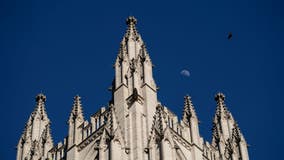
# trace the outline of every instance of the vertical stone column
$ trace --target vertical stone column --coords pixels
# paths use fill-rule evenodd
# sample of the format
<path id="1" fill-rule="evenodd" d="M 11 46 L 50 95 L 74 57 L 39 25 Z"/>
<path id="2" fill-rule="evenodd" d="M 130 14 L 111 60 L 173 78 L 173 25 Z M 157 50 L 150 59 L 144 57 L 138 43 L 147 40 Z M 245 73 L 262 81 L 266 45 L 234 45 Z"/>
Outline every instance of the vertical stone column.
<path id="1" fill-rule="evenodd" d="M 137 102 L 134 102 L 130 108 L 129 110 L 129 114 L 131 114 L 131 124 L 132 129 L 129 131 L 132 132 L 132 143 L 131 154 L 132 154 L 134 159 L 132 160 L 142 160 L 143 158 L 143 151 L 144 153 L 142 134 L 142 126 L 143 106 Z"/>

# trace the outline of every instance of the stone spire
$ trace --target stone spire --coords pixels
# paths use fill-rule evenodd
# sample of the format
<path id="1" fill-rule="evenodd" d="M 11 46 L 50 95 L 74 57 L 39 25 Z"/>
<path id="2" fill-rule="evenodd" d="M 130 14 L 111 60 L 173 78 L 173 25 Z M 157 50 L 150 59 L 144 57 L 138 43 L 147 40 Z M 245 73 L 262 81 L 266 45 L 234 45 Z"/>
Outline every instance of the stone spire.
<path id="1" fill-rule="evenodd" d="M 157 106 L 157 89 L 155 81 L 153 77 L 153 65 L 147 50 L 141 36 L 136 29 L 137 19 L 131 16 L 126 19 L 127 29 L 124 35 L 120 44 L 119 52 L 116 59 L 114 66 L 115 70 L 115 75 L 114 82 L 112 88 L 112 99 L 117 116 L 118 123 L 121 127 L 122 133 L 125 138 L 127 143 L 131 140 L 127 134 L 129 134 L 130 130 L 134 130 L 131 132 L 140 132 L 128 124 L 133 123 L 129 121 L 145 121 L 146 125 L 145 132 L 141 133 L 137 133 L 136 136 L 143 137 L 148 137 L 150 133 L 152 125 L 154 115 L 156 110 L 155 106 Z M 138 125 L 134 127 L 141 129 Z M 129 113 L 132 115 L 128 117 Z M 143 139 L 141 137 L 141 142 Z M 129 138 L 129 141 L 126 140 Z M 143 136 L 140 134 L 144 134 Z"/>
<path id="2" fill-rule="evenodd" d="M 46 97 L 44 94 L 41 93 L 37 95 L 35 99 L 36 99 L 36 106 L 29 119 L 26 125 L 26 127 L 33 125 L 32 136 L 31 135 L 32 140 L 39 140 L 41 135 L 43 131 L 46 126 L 49 126 L 50 122 L 50 121 L 47 115 L 45 107 Z"/>
<path id="3" fill-rule="evenodd" d="M 52 148 L 53 144 L 52 135 L 51 137 L 50 128 L 50 121 L 47 115 L 45 107 L 46 96 L 41 93 L 36 96 L 36 105 L 34 110 L 30 116 L 27 123 L 26 122 L 25 128 L 17 146 L 17 160 L 21 160 L 25 158 L 30 159 L 43 158 L 47 158 L 47 152 Z"/>
<path id="4" fill-rule="evenodd" d="M 216 112 L 213 121 L 213 123 L 216 123 L 213 126 L 215 125 L 217 128 L 213 130 L 220 132 L 218 134 L 223 136 L 224 140 L 228 139 L 229 137 L 232 133 L 233 126 L 235 122 L 235 121 L 232 115 L 229 111 L 227 107 L 226 108 L 225 99 L 225 95 L 222 93 L 217 93 L 215 97 L 215 101 L 217 102 Z M 212 133 L 215 134 L 217 133 Z"/>
<path id="5" fill-rule="evenodd" d="M 74 145 L 78 144 L 81 140 L 82 142 L 82 135 L 81 128 L 79 127 L 84 121 L 83 111 L 81 103 L 81 97 L 77 95 L 74 98 L 73 106 L 70 114 L 68 122 L 69 126 L 69 129 L 68 134 L 69 132 L 68 141 L 68 148 L 70 148 Z"/>
<path id="6" fill-rule="evenodd" d="M 119 58 L 131 60 L 137 58 L 137 57 L 140 52 L 140 48 L 141 50 L 142 46 L 145 46 L 143 41 L 141 37 L 136 28 L 137 21 L 135 17 L 131 16 L 126 19 L 127 29 L 125 35 L 124 35 L 120 44 L 120 48 L 118 56 Z"/>
<path id="7" fill-rule="evenodd" d="M 36 99 L 36 102 L 37 104 L 32 114 L 31 113 L 31 118 L 34 119 L 38 118 L 44 121 L 46 121 L 47 125 L 48 123 L 49 125 L 50 121 L 47 116 L 46 112 L 45 107 L 46 96 L 43 94 L 41 93 L 37 95 L 35 99 Z"/>
<path id="8" fill-rule="evenodd" d="M 217 103 L 216 112 L 213 120 L 212 139 L 212 145 L 217 148 L 218 148 L 220 156 L 227 159 L 248 159 L 248 156 L 247 145 L 243 136 L 241 133 L 236 121 L 234 119 L 232 115 L 229 111 L 225 104 L 225 95 L 222 93 L 217 93 L 215 97 L 215 99 Z"/>
<path id="9" fill-rule="evenodd" d="M 229 128 L 228 119 L 230 114 L 229 113 L 227 108 L 225 104 L 225 95 L 222 93 L 217 93 L 215 96 L 215 100 L 217 104 L 216 111 L 215 115 L 214 115 L 212 132 L 212 145 L 218 148 L 220 156 L 224 158 L 226 156 L 228 156 L 228 149 L 229 145 L 227 140 L 229 139 L 231 130 Z M 225 152 L 226 150 L 226 154 Z"/>
<path id="10" fill-rule="evenodd" d="M 185 136 L 188 140 L 190 142 L 193 144 L 195 144 L 192 148 L 192 154 L 195 159 L 200 159 L 202 158 L 202 154 L 199 150 L 198 147 L 201 147 L 202 145 L 201 139 L 199 131 L 199 122 L 193 105 L 191 99 L 191 97 L 187 95 L 187 96 L 184 97 L 184 106 L 182 120 L 183 124 L 185 124 L 184 128 Z"/>
<path id="11" fill-rule="evenodd" d="M 129 39 L 131 36 L 131 38 L 135 38 L 135 39 L 139 37 L 139 35 L 136 29 L 137 20 L 134 16 L 130 16 L 126 19 L 126 23 L 128 26 L 127 31 L 125 37 Z"/>
<path id="12" fill-rule="evenodd" d="M 69 117 L 69 121 L 74 121 L 76 119 L 83 122 L 84 120 L 83 111 L 81 103 L 81 97 L 77 95 L 74 97 L 74 101 L 73 105 L 72 110 Z"/>
<path id="13" fill-rule="evenodd" d="M 187 95 L 187 96 L 184 97 L 184 106 L 183 111 L 182 120 L 185 124 L 190 125 L 190 119 L 192 118 L 197 119 L 196 113 L 193 105 L 191 99 L 191 97 Z"/>
<path id="14" fill-rule="evenodd" d="M 217 93 L 215 97 L 215 101 L 217 102 L 216 114 L 217 118 L 226 118 L 224 119 L 230 118 L 230 114 L 225 104 L 225 95 L 222 93 Z"/>
<path id="15" fill-rule="evenodd" d="M 114 65 L 115 69 L 115 83 L 111 90 L 115 90 L 122 85 L 128 86 L 129 94 L 131 95 L 136 87 L 138 93 L 141 93 L 140 87 L 144 84 L 146 84 L 150 87 L 156 92 L 156 85 L 152 73 L 152 66 L 153 68 L 152 62 L 148 53 L 145 45 L 141 37 L 136 28 L 137 21 L 132 15 L 126 19 L 127 28 L 126 32 L 121 41 L 120 46 L 119 52 Z"/>

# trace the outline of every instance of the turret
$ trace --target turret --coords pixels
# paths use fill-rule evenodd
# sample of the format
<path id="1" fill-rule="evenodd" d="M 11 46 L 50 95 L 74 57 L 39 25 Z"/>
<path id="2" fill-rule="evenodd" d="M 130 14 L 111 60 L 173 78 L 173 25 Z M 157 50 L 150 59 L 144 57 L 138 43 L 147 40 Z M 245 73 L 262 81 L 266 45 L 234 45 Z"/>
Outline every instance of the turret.
<path id="1" fill-rule="evenodd" d="M 247 144 L 237 124 L 232 115 L 228 110 L 225 104 L 225 95 L 221 93 L 217 93 L 215 97 L 217 104 L 216 112 L 213 121 L 213 128 L 212 145 L 217 148 L 218 148 L 220 156 L 224 159 L 229 159 L 236 160 L 238 159 L 247 160 L 248 158 Z"/>
<path id="2" fill-rule="evenodd" d="M 120 44 L 120 48 L 114 65 L 115 71 L 115 79 L 112 87 L 114 108 L 117 114 L 117 121 L 121 127 L 121 131 L 126 140 L 127 146 L 132 140 L 145 141 L 143 142 L 137 142 L 138 146 L 133 146 L 133 149 L 145 147 L 146 143 L 145 139 L 147 139 L 150 133 L 156 106 L 157 106 L 157 88 L 152 73 L 153 65 L 144 43 L 136 28 L 137 20 L 131 16 L 126 19 L 127 29 L 125 35 L 124 35 Z M 141 153 L 138 154 L 132 153 L 141 157 Z M 136 126 L 131 125 L 135 122 Z"/>
<path id="3" fill-rule="evenodd" d="M 47 153 L 53 146 L 53 142 L 52 137 L 50 131 L 50 121 L 48 117 L 46 112 L 45 107 L 46 96 L 41 93 L 36 96 L 36 106 L 34 110 L 30 116 L 27 123 L 26 124 L 24 131 L 19 141 L 17 148 L 17 160 L 32 159 L 30 160 L 42 158 L 47 158 Z"/>

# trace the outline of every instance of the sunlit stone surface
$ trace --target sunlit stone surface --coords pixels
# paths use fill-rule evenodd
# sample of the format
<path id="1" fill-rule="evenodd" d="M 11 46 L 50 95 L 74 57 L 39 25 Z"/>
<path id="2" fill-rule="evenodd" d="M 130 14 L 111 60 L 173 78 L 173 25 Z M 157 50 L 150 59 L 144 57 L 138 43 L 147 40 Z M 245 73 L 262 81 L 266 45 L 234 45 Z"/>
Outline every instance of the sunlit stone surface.
<path id="1" fill-rule="evenodd" d="M 46 97 L 42 94 L 36 95 L 36 107 L 27 122 L 17 147 L 17 160 L 85 160 L 160 160 L 249 160 L 246 141 L 231 113 L 228 110 L 225 104 L 225 96 L 221 93 L 216 94 L 215 99 L 217 103 L 216 112 L 213 120 L 212 143 L 203 140 L 199 133 L 198 118 L 191 100 L 189 96 L 184 96 L 184 108 L 181 120 L 172 112 L 158 101 L 157 96 L 157 88 L 152 73 L 152 62 L 142 39 L 136 28 L 137 20 L 133 17 L 128 17 L 126 21 L 128 28 L 120 44 L 119 51 L 114 66 L 115 72 L 113 84 L 111 88 L 113 97 L 110 101 L 109 106 L 102 108 L 92 115 L 89 122 L 84 119 L 80 96 L 75 96 L 73 107 L 68 120 L 69 129 L 67 137 L 61 142 L 54 146 L 50 130 L 50 123 L 45 110 L 45 105 Z"/>

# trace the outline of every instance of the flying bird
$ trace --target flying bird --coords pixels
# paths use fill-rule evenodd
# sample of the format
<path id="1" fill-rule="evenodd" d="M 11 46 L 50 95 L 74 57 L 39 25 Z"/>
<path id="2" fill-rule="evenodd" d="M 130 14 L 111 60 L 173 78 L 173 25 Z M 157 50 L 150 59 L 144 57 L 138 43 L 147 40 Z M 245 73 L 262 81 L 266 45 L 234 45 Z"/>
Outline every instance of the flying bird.
<path id="1" fill-rule="evenodd" d="M 233 39 L 232 38 L 232 32 L 229 32 L 227 38 L 229 40 Z"/>
<path id="2" fill-rule="evenodd" d="M 190 76 L 190 72 L 188 70 L 184 69 L 179 73 L 183 76 L 188 77 Z"/>

